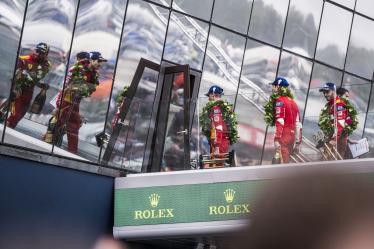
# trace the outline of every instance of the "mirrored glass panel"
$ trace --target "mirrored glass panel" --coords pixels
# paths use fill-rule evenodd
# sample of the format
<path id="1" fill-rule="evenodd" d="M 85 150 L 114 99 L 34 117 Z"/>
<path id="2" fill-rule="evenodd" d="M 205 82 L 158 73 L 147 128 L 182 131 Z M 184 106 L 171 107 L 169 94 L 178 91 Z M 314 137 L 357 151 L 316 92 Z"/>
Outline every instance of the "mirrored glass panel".
<path id="1" fill-rule="evenodd" d="M 284 28 L 289 1 L 287 0 L 279 0 L 275 1 L 269 0 L 255 0 L 253 7 L 253 12 L 250 24 L 249 31 L 249 35 L 256 38 L 266 42 L 272 44 L 279 46 L 281 44 L 283 35 Z"/>
<path id="2" fill-rule="evenodd" d="M 315 148 L 316 142 L 313 137 L 320 130 L 318 126 L 319 115 L 322 109 L 326 105 L 326 100 L 323 95 L 323 94 L 319 92 L 320 88 L 327 82 L 334 82 L 339 86 L 342 79 L 342 73 L 339 71 L 330 68 L 320 64 L 316 63 L 313 69 L 309 92 L 304 117 L 303 128 L 304 144 L 308 142 L 310 150 L 305 151 L 303 146 L 303 153 L 312 161 L 319 161 L 323 160 L 322 154 L 318 151 L 312 149 L 311 147 Z"/>
<path id="3" fill-rule="evenodd" d="M 209 37 L 207 54 L 206 55 L 199 93 L 199 102 L 198 100 L 196 111 L 200 114 L 204 106 L 208 103 L 208 99 L 205 95 L 211 86 L 216 85 L 220 86 L 224 91 L 223 99 L 227 100 L 230 104 L 234 104 L 236 93 L 238 89 L 239 78 L 243 57 L 245 41 L 243 37 L 213 26 Z M 199 152 L 210 149 L 205 147 L 209 144 L 205 138 L 199 141 Z M 201 132 L 201 126 L 197 129 Z"/>
<path id="4" fill-rule="evenodd" d="M 81 0 L 80 2 L 74 38 L 70 60 L 68 77 L 65 84 L 64 89 L 59 89 L 59 94 L 63 94 L 60 103 L 56 103 L 59 117 L 55 116 L 57 120 L 57 125 L 56 130 L 66 127 L 65 131 L 58 132 L 60 141 L 56 142 L 56 146 L 94 162 L 98 160 L 100 148 L 96 144 L 96 139 L 95 135 L 103 131 L 107 110 L 108 103 L 112 87 L 113 75 L 116 62 L 125 9 L 126 9 L 126 0 Z M 78 59 L 78 54 L 83 51 L 91 53 L 91 60 L 82 60 Z M 82 81 L 76 83 L 74 77 L 83 77 Z M 74 71 L 76 67 L 81 67 L 82 70 Z M 87 92 L 85 88 L 89 88 Z"/>
<path id="5" fill-rule="evenodd" d="M 351 103 L 356 109 L 358 113 L 359 124 L 357 129 L 351 137 L 354 139 L 361 139 L 363 134 L 364 124 L 368 107 L 368 104 L 370 96 L 371 86 L 371 82 L 360 79 L 351 75 L 345 74 L 342 87 L 348 90 L 349 92 L 348 98 Z"/>
<path id="6" fill-rule="evenodd" d="M 206 0 L 202 1 L 198 0 L 174 0 L 172 5 L 173 9 L 174 9 L 178 11 L 183 12 L 196 17 L 207 20 L 210 20 L 213 2 L 213 0 Z M 217 0 L 216 3 L 217 5 Z"/>
<path id="7" fill-rule="evenodd" d="M 271 92 L 271 88 L 268 83 L 275 79 L 279 58 L 279 50 L 261 44 L 248 39 L 247 45 L 238 95 L 237 97 L 235 110 L 238 120 L 239 142 L 234 146 L 236 153 L 238 166 L 244 166 L 259 165 L 261 162 L 261 158 L 265 136 L 266 126 L 264 119 L 264 106 L 269 97 Z"/>
<path id="8" fill-rule="evenodd" d="M 373 34 L 374 26 L 374 21 L 368 19 L 360 16 L 359 15 L 355 15 L 353 24 L 351 37 L 347 56 L 346 69 L 348 71 L 372 80 L 374 68 L 374 32 Z"/>
<path id="9" fill-rule="evenodd" d="M 319 35 L 317 49 L 316 59 L 320 60 L 326 63 L 339 68 L 343 68 L 346 54 L 351 24 L 352 18 L 352 13 L 348 11 L 328 3 L 324 4 L 324 10 L 322 20 L 321 29 Z"/>
<path id="10" fill-rule="evenodd" d="M 57 0 L 36 0 L 29 1 L 21 46 L 20 56 L 18 59 L 18 64 L 12 91 L 14 97 L 11 106 L 11 112 L 6 123 L 8 127 L 5 138 L 5 142 L 47 152 L 52 152 L 52 145 L 44 142 L 44 135 L 46 131 L 51 114 L 54 108 L 51 103 L 58 92 L 63 83 L 66 69 L 67 59 L 70 48 L 78 1 L 74 0 L 61 1 Z M 55 151 L 61 155 L 69 155 L 69 153 L 62 151 Z"/>
<path id="11" fill-rule="evenodd" d="M 138 0 L 129 0 L 123 33 L 114 84 L 110 101 L 110 106 L 108 114 L 105 133 L 111 134 L 114 121 L 119 108 L 122 102 L 121 94 L 123 93 L 125 87 L 129 86 L 134 77 L 135 72 L 141 58 L 149 60 L 159 64 L 161 60 L 165 38 L 168 10 L 150 3 Z"/>
<path id="12" fill-rule="evenodd" d="M 342 5 L 351 9 L 353 9 L 355 4 L 355 0 L 335 0 L 333 1 L 341 5 Z"/>
<path id="13" fill-rule="evenodd" d="M 374 18 L 374 14 L 373 12 L 374 6 L 374 2 L 370 0 L 357 0 L 356 7 L 356 11 L 368 16 Z"/>
<path id="14" fill-rule="evenodd" d="M 246 34 L 247 32 L 250 16 L 252 5 L 252 0 L 215 0 L 212 21 L 217 24 L 224 27 L 234 30 L 241 33 Z"/>
<path id="15" fill-rule="evenodd" d="M 374 120 L 374 112 L 370 112 L 367 114 L 366 127 L 365 125 L 364 137 L 368 139 L 370 152 L 367 154 L 362 157 L 364 158 L 373 158 L 374 156 L 374 122 L 371 122 L 371 120 Z"/>
<path id="16" fill-rule="evenodd" d="M 286 25 L 285 35 L 284 40 L 284 47 L 294 52 L 304 56 L 310 57 L 314 57 L 314 53 L 318 34 L 318 29 L 320 21 L 323 2 L 322 0 L 308 1 L 310 0 L 291 0 L 291 3 Z"/>
<path id="17" fill-rule="evenodd" d="M 4 128 L 3 124 L 5 120 L 7 109 L 8 99 L 10 92 L 15 64 L 16 61 L 19 42 L 26 4 L 26 0 L 8 0 L 0 2 L 1 17 L 0 18 L 0 45 L 1 43 L 0 52 L 0 142 L 2 142 L 3 130 Z"/>
<path id="18" fill-rule="evenodd" d="M 136 93 L 131 102 L 128 113 L 123 121 L 120 125 L 120 133 L 115 144 L 109 161 L 109 165 L 115 167 L 125 169 L 132 171 L 141 172 L 144 159 L 147 139 L 152 114 L 152 110 L 154 103 L 159 72 L 146 67 L 143 73 L 142 73 Z"/>
<path id="19" fill-rule="evenodd" d="M 208 24 L 186 16 L 173 12 L 170 19 L 165 47 L 164 55 L 164 59 L 180 64 L 189 64 L 191 68 L 201 70 L 202 65 L 203 61 L 207 38 L 208 32 Z"/>

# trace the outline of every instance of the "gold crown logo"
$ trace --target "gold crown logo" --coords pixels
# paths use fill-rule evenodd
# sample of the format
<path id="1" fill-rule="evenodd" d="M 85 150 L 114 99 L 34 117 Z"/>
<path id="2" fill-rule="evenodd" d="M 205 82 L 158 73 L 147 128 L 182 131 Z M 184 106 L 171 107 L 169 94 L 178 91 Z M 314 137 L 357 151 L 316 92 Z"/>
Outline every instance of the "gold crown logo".
<path id="1" fill-rule="evenodd" d="M 227 203 L 232 203 L 234 199 L 235 195 L 236 192 L 232 189 L 228 189 L 224 191 L 224 195 Z"/>
<path id="2" fill-rule="evenodd" d="M 154 193 L 155 194 L 151 194 L 149 197 L 150 203 L 153 208 L 156 208 L 157 207 L 159 203 L 160 197 L 159 195 Z"/>

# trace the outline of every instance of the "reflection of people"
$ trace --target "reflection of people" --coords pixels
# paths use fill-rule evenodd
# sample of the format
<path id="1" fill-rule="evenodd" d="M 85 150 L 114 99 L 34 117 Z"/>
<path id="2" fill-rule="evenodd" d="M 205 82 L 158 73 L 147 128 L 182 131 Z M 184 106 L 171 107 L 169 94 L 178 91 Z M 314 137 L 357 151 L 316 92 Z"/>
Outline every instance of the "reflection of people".
<path id="1" fill-rule="evenodd" d="M 210 151 L 213 159 L 216 157 L 221 158 L 226 156 L 224 154 L 228 153 L 230 144 L 234 144 L 237 140 L 237 125 L 236 116 L 232 109 L 232 106 L 225 101 L 221 98 L 224 92 L 222 88 L 216 85 L 209 88 L 209 92 L 205 95 L 208 96 L 209 100 L 208 104 L 203 108 L 203 112 L 200 117 L 200 121 L 202 128 L 203 133 L 207 138 L 210 144 Z"/>
<path id="2" fill-rule="evenodd" d="M 290 90 L 288 81 L 284 78 L 278 77 L 271 83 L 273 93 L 267 105 L 266 110 L 270 107 L 270 114 L 266 113 L 266 114 L 271 115 L 271 125 L 275 125 L 275 132 L 274 143 L 277 154 L 275 155 L 280 156 L 281 163 L 289 163 L 291 154 L 299 151 L 300 144 L 302 141 L 302 125 L 300 119 L 300 113 L 298 107 Z M 269 116 L 265 116 L 266 121 Z"/>
<path id="3" fill-rule="evenodd" d="M 313 175 L 287 177 L 287 179 L 277 181 L 266 187 L 251 206 L 250 224 L 246 230 L 234 237 L 228 237 L 226 248 L 245 249 L 249 248 L 262 249 L 363 249 L 374 248 L 374 198 L 374 188 L 373 179 L 367 176 L 353 175 L 331 175 L 320 173 L 313 173 Z"/>
<path id="4" fill-rule="evenodd" d="M 33 53 L 25 56 L 20 56 L 17 62 L 17 67 L 15 75 L 15 78 L 12 90 L 11 99 L 10 112 L 11 114 L 7 120 L 7 127 L 15 128 L 20 120 L 21 120 L 26 113 L 30 105 L 31 100 L 34 92 L 35 85 L 43 89 L 48 89 L 48 85 L 39 82 L 46 76 L 50 69 L 51 65 L 48 60 L 49 46 L 45 43 L 39 43 L 35 48 Z"/>
<path id="5" fill-rule="evenodd" d="M 347 102 L 349 101 L 350 93 L 348 89 L 341 87 L 340 86 L 337 90 L 337 95 L 341 98 L 342 98 Z M 341 155 L 345 158 L 343 159 L 352 159 L 352 154 L 348 148 L 347 147 L 345 154 L 346 155 Z M 348 137 L 347 141 L 349 145 L 350 144 L 356 144 L 359 142 L 354 140 L 353 140 Z"/>
<path id="6" fill-rule="evenodd" d="M 99 77 L 98 71 L 102 62 L 106 62 L 99 52 L 84 53 L 84 52 L 77 56 L 82 59 L 77 61 L 69 71 L 64 91 L 60 91 L 56 103 L 57 107 L 54 111 L 54 122 L 52 119 L 50 123 L 55 123 L 53 138 L 49 140 L 48 131 L 44 141 L 49 142 L 60 143 L 65 132 L 67 133 L 68 143 L 68 152 L 77 153 L 78 145 L 78 133 L 82 124 L 82 120 L 79 111 L 80 100 L 89 97 L 96 89 L 96 87 L 99 83 L 98 79 Z"/>
<path id="7" fill-rule="evenodd" d="M 320 113 L 319 122 L 319 126 L 331 145 L 337 148 L 339 155 L 343 157 L 345 156 L 347 146 L 348 136 L 352 134 L 357 127 L 358 123 L 357 116 L 356 118 L 357 113 L 354 107 L 350 104 L 348 100 L 336 95 L 336 85 L 333 83 L 326 83 L 320 90 L 324 95 L 327 101 L 327 103 Z M 340 90 L 339 93 L 344 92 L 345 95 L 347 91 Z"/>

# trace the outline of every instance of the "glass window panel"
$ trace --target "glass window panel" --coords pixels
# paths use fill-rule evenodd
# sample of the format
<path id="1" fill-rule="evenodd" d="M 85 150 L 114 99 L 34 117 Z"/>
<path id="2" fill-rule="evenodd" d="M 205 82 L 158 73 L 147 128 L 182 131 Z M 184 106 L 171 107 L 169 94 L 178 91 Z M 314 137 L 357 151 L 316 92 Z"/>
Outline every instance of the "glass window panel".
<path id="1" fill-rule="evenodd" d="M 316 59 L 320 60 L 324 62 L 339 68 L 343 68 L 347 49 L 349 35 L 351 24 L 352 17 L 352 13 L 348 11 L 328 3 L 326 3 L 324 9 L 321 28 L 318 41 Z"/>
<path id="2" fill-rule="evenodd" d="M 305 112 L 305 117 L 318 117 L 321 109 L 323 108 L 326 102 L 325 98 L 323 96 L 319 91 L 323 84 L 327 82 L 340 82 L 342 77 L 342 73 L 336 70 L 327 67 L 320 64 L 315 64 L 314 69 L 312 75 L 312 79 L 308 97 L 307 104 Z"/>
<path id="3" fill-rule="evenodd" d="M 364 135 L 368 140 L 370 151 L 370 152 L 362 157 L 366 158 L 374 158 L 374 122 L 371 121 L 374 120 L 374 113 L 372 112 L 371 112 L 367 114 L 367 120 Z"/>
<path id="4" fill-rule="evenodd" d="M 318 35 L 318 31 L 323 3 L 323 0 L 312 1 L 306 0 L 291 0 L 291 3 L 286 26 L 284 41 L 284 47 L 296 53 L 309 57 L 314 57 L 314 53 L 316 44 L 316 40 Z"/>
<path id="5" fill-rule="evenodd" d="M 191 68 L 201 70 L 202 65 L 203 61 L 207 35 L 208 31 L 208 24 L 180 14 L 176 13 L 172 13 L 171 15 L 165 47 L 164 58 L 167 60 L 180 64 L 189 64 Z"/>
<path id="6" fill-rule="evenodd" d="M 356 7 L 356 11 L 361 12 L 361 13 L 373 18 L 374 18 L 374 12 L 373 14 L 374 5 L 374 1 L 370 0 L 357 0 Z"/>
<path id="7" fill-rule="evenodd" d="M 343 83 L 343 87 L 349 90 L 350 92 L 349 98 L 352 103 L 357 109 L 358 112 L 361 112 L 366 113 L 367 111 L 370 94 L 371 84 L 369 81 L 365 81 L 361 79 L 349 75 L 345 75 Z"/>
<path id="8" fill-rule="evenodd" d="M 17 56 L 18 47 L 26 4 L 26 0 L 9 0 L 0 2 L 1 15 L 0 22 L 0 34 L 1 32 L 0 41 L 0 106 L 4 107 L 7 105 L 6 100 L 9 96 L 11 87 L 11 80 L 13 76 L 14 68 Z M 2 141 L 3 129 L 3 124 L 6 114 L 6 108 L 3 109 L 0 107 L 0 142 Z"/>
<path id="9" fill-rule="evenodd" d="M 203 1 L 197 0 L 174 0 L 172 5 L 175 10 L 186 13 L 193 16 L 203 19 L 208 20 L 210 20 L 211 12 L 212 10 L 213 0 L 207 0 Z"/>
<path id="10" fill-rule="evenodd" d="M 149 60 L 159 64 L 161 60 L 165 37 L 167 19 L 162 19 L 160 13 L 167 13 L 168 10 L 157 6 L 153 4 L 138 0 L 129 0 L 123 34 L 115 78 L 112 94 L 110 101 L 110 107 L 106 127 L 106 133 L 112 133 L 112 123 L 115 117 L 119 103 L 117 101 L 124 87 L 130 85 L 135 73 L 137 67 L 141 58 Z"/>
<path id="11" fill-rule="evenodd" d="M 208 103 L 208 98 L 204 95 L 212 85 L 218 85 L 224 89 L 224 94 L 223 99 L 227 100 L 229 103 L 234 104 L 236 94 L 238 86 L 242 60 L 244 51 L 245 41 L 243 37 L 219 28 L 212 26 L 209 38 L 207 52 L 205 59 L 201 82 L 199 92 L 199 100 L 195 111 L 200 114 L 203 108 Z M 199 141 L 198 150 L 200 153 L 205 150 L 209 151 L 208 143 L 205 137 Z M 196 127 L 200 132 L 201 128 Z"/>
<path id="12" fill-rule="evenodd" d="M 212 21 L 217 24 L 224 27 L 234 30 L 238 32 L 246 34 L 247 32 L 250 16 L 252 4 L 252 0 L 215 0 Z"/>
<path id="13" fill-rule="evenodd" d="M 289 82 L 291 88 L 295 95 L 295 99 L 300 111 L 301 117 L 303 116 L 308 89 L 309 85 L 310 77 L 312 66 L 312 62 L 305 59 L 283 51 L 279 69 L 278 75 L 286 78 Z"/>
<path id="14" fill-rule="evenodd" d="M 347 7 L 353 9 L 355 4 L 355 0 L 334 0 L 334 2 L 335 2 L 342 5 Z"/>
<path id="15" fill-rule="evenodd" d="M 206 93 L 211 85 L 215 84 L 221 86 L 225 92 L 225 98 L 231 101 L 233 104 L 237 90 L 244 50 L 245 40 L 243 37 L 216 27 L 212 27 L 209 39 L 206 57 L 203 72 L 202 81 L 200 87 L 199 95 L 202 96 Z"/>
<path id="16" fill-rule="evenodd" d="M 158 79 L 158 72 L 148 68 L 145 68 L 134 97 L 133 98 L 127 115 L 123 121 L 129 125 L 121 128 L 120 134 L 114 146 L 114 149 L 109 162 L 109 165 L 121 168 L 139 172 L 141 171 L 144 157 L 152 110 L 154 104 L 156 88 Z"/>
<path id="17" fill-rule="evenodd" d="M 250 24 L 249 31 L 249 35 L 269 43 L 279 46 L 282 41 L 283 34 L 287 11 L 289 2 L 288 0 L 279 0 L 275 1 L 269 0 L 255 0 L 253 8 L 253 12 Z"/>
<path id="18" fill-rule="evenodd" d="M 109 60 L 98 68 L 99 82 L 94 92 L 88 97 L 82 98 L 76 105 L 83 123 L 77 131 L 67 131 L 67 136 L 63 136 L 63 141 L 62 148 L 67 150 L 91 161 L 97 162 L 99 155 L 100 149 L 96 144 L 96 140 L 95 135 L 103 131 L 109 98 L 112 86 L 112 82 L 115 65 L 120 39 L 120 37 L 126 4 L 126 0 L 81 0 L 80 2 L 74 38 L 70 60 L 70 68 L 76 62 L 76 58 L 77 53 L 84 51 L 88 52 L 97 51 L 101 53 L 104 58 Z M 74 151 L 73 140 L 68 134 L 78 134 L 78 152 Z M 73 118 L 67 118 L 65 126 L 70 124 L 74 122 Z M 61 114 L 63 119 L 67 114 Z M 96 9 L 101 11 L 92 11 Z"/>
<path id="19" fill-rule="evenodd" d="M 20 87 L 22 89 L 22 95 L 16 99 L 16 105 L 19 105 L 13 111 L 13 118 L 8 118 L 15 130 L 8 128 L 5 138 L 5 142 L 49 152 L 53 149 L 51 145 L 41 141 L 46 131 L 50 115 L 54 108 L 50 103 L 63 83 L 67 61 L 67 56 L 69 52 L 76 13 L 78 1 L 74 0 L 61 1 L 57 0 L 36 0 L 29 1 L 20 52 L 21 56 L 33 54 L 35 46 L 42 41 L 51 47 L 48 54 L 48 60 L 51 65 L 49 69 L 47 61 L 39 64 L 32 63 L 27 66 L 28 70 L 22 70 L 24 77 L 28 77 L 27 73 L 33 80 L 28 92 L 24 86 Z M 31 113 L 31 109 L 38 94 L 45 95 L 45 104 L 39 102 L 42 107 L 39 114 Z M 49 88 L 46 92 L 33 85 L 38 82 L 48 84 Z M 69 153 L 61 151 L 56 151 L 57 154 L 69 155 Z M 18 81 L 18 86 L 23 81 Z M 31 142 L 25 143 L 30 138 Z M 32 140 L 30 137 L 37 138 Z"/>
<path id="20" fill-rule="evenodd" d="M 374 28 L 374 21 L 368 19 L 355 14 L 353 25 L 347 58 L 346 70 L 364 77 L 370 79 L 373 77 L 374 63 L 374 36 L 373 32 Z"/>
<path id="21" fill-rule="evenodd" d="M 263 119 L 264 112 L 262 106 L 257 103 L 262 103 L 266 100 L 261 100 L 261 95 L 258 93 L 252 92 L 254 93 L 239 93 L 236 104 L 235 113 L 237 114 L 238 122 L 238 127 L 239 139 L 237 143 L 234 147 L 236 154 L 238 166 L 245 166 L 260 165 L 261 157 L 265 135 L 266 125 Z"/>
<path id="22" fill-rule="evenodd" d="M 266 125 L 263 119 L 264 112 L 263 107 L 271 93 L 271 88 L 268 83 L 275 79 L 279 58 L 279 50 L 269 46 L 264 45 L 248 39 L 247 44 L 246 53 L 244 58 L 242 75 L 235 110 L 238 116 L 239 141 L 235 146 L 239 166 L 247 166 L 260 164 L 265 136 Z"/>
<path id="23" fill-rule="evenodd" d="M 370 102 L 368 112 L 374 112 L 374 95 L 373 90 L 371 91 Z"/>

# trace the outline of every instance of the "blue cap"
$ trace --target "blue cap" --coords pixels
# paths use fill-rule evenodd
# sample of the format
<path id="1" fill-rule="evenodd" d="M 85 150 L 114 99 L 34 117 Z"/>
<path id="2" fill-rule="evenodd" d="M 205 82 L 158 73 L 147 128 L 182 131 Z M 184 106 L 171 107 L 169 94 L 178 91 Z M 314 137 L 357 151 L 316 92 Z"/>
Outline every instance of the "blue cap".
<path id="1" fill-rule="evenodd" d="M 324 85 L 320 90 L 320 92 L 327 91 L 336 91 L 336 85 L 333 83 L 325 83 Z"/>
<path id="2" fill-rule="evenodd" d="M 212 85 L 214 86 L 211 86 L 208 92 L 209 93 L 204 94 L 207 96 L 209 96 L 209 94 L 218 94 L 223 95 L 224 90 L 220 87 L 216 85 Z"/>
<path id="3" fill-rule="evenodd" d="M 83 51 L 78 53 L 77 54 L 76 56 L 78 60 L 86 59 L 89 60 L 90 58 L 90 54 L 87 52 Z"/>
<path id="4" fill-rule="evenodd" d="M 289 85 L 288 81 L 284 78 L 282 77 L 278 77 L 271 83 L 270 83 L 271 85 L 283 87 L 288 87 Z"/>
<path id="5" fill-rule="evenodd" d="M 44 53 L 45 54 L 49 52 L 49 47 L 46 43 L 42 42 L 38 44 L 37 44 L 35 48 L 36 51 L 40 53 Z"/>
<path id="6" fill-rule="evenodd" d="M 107 61 L 106 59 L 102 57 L 101 53 L 96 51 L 92 51 L 94 52 L 90 52 L 90 56 L 91 60 L 96 60 L 104 62 L 108 62 Z"/>

